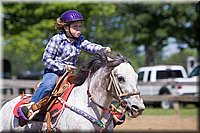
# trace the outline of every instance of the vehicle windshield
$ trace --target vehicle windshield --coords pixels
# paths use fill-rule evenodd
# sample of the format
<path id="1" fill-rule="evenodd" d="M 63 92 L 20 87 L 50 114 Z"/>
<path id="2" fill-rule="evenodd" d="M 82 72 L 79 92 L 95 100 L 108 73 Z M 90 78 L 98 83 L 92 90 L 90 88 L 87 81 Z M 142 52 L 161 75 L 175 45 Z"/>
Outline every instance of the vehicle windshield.
<path id="1" fill-rule="evenodd" d="M 168 69 L 166 70 L 161 70 L 157 71 L 156 79 L 157 77 L 157 79 L 161 79 L 176 78 L 182 78 L 183 76 L 181 71 L 179 70 L 172 70 Z"/>
<path id="2" fill-rule="evenodd" d="M 196 66 L 198 67 L 195 67 L 189 75 L 189 77 L 198 76 L 200 73 L 200 65 Z"/>

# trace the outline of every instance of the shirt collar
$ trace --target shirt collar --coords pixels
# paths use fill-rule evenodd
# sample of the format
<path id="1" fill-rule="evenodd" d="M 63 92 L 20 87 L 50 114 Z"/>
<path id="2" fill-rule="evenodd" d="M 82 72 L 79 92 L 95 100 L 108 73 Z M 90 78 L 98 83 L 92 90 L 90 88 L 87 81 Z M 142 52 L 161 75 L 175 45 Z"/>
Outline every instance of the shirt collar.
<path id="1" fill-rule="evenodd" d="M 63 30 L 62 32 L 60 32 L 61 37 L 63 40 L 67 40 L 69 43 L 73 43 L 74 41 L 71 42 L 69 39 L 69 37 L 68 39 L 64 32 Z"/>

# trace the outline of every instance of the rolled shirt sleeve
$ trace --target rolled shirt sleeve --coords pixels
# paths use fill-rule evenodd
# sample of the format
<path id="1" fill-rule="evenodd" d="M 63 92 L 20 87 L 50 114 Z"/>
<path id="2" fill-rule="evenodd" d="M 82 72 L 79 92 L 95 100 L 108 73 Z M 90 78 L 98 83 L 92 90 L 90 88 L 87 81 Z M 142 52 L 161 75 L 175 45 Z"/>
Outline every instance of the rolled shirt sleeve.
<path id="1" fill-rule="evenodd" d="M 86 51 L 93 53 L 95 53 L 99 51 L 103 48 L 101 45 L 94 43 L 91 42 L 87 40 L 84 40 L 81 44 L 81 48 Z"/>

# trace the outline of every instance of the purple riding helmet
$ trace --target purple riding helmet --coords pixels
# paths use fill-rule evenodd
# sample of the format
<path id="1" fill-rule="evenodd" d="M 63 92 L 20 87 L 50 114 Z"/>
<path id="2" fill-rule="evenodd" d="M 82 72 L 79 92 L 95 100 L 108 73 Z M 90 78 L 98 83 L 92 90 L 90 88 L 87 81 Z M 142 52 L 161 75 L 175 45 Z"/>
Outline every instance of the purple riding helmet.
<path id="1" fill-rule="evenodd" d="M 70 22 L 81 21 L 85 20 L 84 19 L 81 13 L 75 10 L 71 10 L 64 12 L 60 17 L 63 22 L 71 24 L 70 23 Z"/>

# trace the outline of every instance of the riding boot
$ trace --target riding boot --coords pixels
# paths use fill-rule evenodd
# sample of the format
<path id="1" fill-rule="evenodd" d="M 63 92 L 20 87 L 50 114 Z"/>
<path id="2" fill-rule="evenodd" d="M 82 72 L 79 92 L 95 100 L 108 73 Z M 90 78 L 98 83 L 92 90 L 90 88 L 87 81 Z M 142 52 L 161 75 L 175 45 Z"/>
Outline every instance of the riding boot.
<path id="1" fill-rule="evenodd" d="M 26 125 L 29 120 L 29 115 L 30 117 L 32 113 L 31 106 L 31 105 L 35 104 L 32 102 L 31 103 L 22 105 L 18 107 L 20 108 L 17 109 L 17 111 L 19 118 L 19 125 L 22 126 Z"/>
<path id="2" fill-rule="evenodd" d="M 38 102 L 36 103 L 31 102 L 31 103 L 24 105 L 20 106 L 17 111 L 19 116 L 19 119 L 23 121 L 21 122 L 25 124 L 21 124 L 24 125 L 29 121 L 32 120 L 35 115 L 39 113 L 40 110 L 46 106 L 49 98 L 49 96 L 47 96 L 45 97 Z"/>

